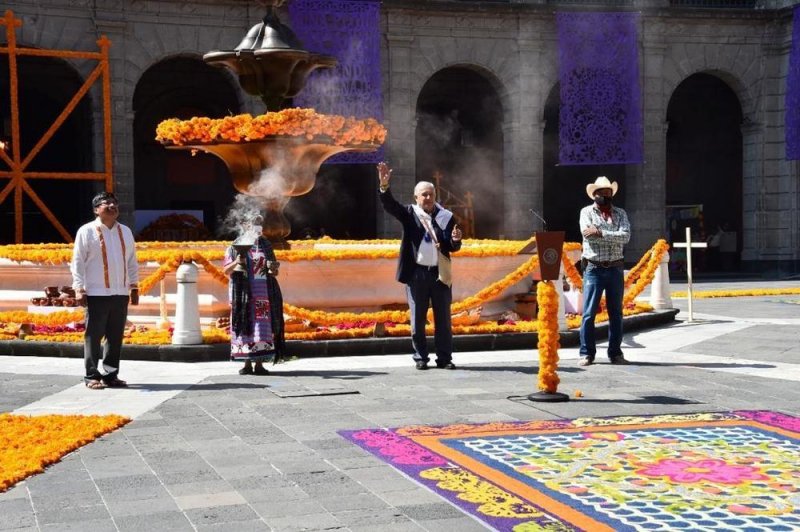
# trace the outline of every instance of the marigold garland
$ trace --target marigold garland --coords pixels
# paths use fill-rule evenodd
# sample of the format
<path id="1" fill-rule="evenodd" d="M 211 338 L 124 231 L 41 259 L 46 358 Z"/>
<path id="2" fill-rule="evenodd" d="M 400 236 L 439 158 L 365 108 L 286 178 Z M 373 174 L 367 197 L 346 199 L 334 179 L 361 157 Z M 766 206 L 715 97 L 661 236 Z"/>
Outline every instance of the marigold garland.
<path id="1" fill-rule="evenodd" d="M 560 346 L 560 336 L 558 328 L 558 294 L 552 281 L 542 281 L 537 284 L 537 296 L 538 310 L 537 319 L 539 323 L 538 336 L 539 365 L 538 376 L 538 389 L 547 393 L 556 393 L 560 381 L 557 372 L 559 358 L 557 353 Z"/>
<path id="2" fill-rule="evenodd" d="M 787 287 L 786 288 L 756 289 L 713 290 L 703 291 L 693 291 L 692 294 L 693 299 L 713 298 L 734 297 L 765 296 L 788 295 L 800 295 L 800 287 Z M 688 297 L 687 291 L 673 291 L 670 296 L 678 298 Z"/>
<path id="3" fill-rule="evenodd" d="M 128 423 L 131 419 L 116 415 L 96 416 L 64 415 L 28 416 L 7 414 L 0 414 L 0 492 L 5 491 L 13 485 L 31 475 L 42 472 L 45 467 L 58 461 L 66 454 Z"/>
<path id="4" fill-rule="evenodd" d="M 0 312 L 0 324 L 5 323 L 22 323 L 50 327 L 64 325 L 71 323 L 84 322 L 84 313 L 83 309 L 72 311 L 59 311 L 48 314 L 42 314 L 32 313 L 25 311 L 16 311 Z"/>
<path id="5" fill-rule="evenodd" d="M 410 311 L 382 311 L 361 313 L 316 311 L 303 308 L 284 303 L 284 313 L 296 319 L 306 320 L 323 325 L 334 325 L 340 323 L 352 321 L 367 321 L 383 323 L 387 322 L 400 323 L 407 323 L 410 319 Z M 482 289 L 474 295 L 452 304 L 451 309 L 451 314 L 456 314 L 474 309 L 500 294 L 509 287 L 515 284 L 538 267 L 538 257 L 534 255 L 519 267 L 501 279 Z"/>
<path id="6" fill-rule="evenodd" d="M 623 304 L 627 305 L 633 302 L 644 289 L 647 285 L 651 284 L 652 280 L 664 254 L 670 247 L 664 239 L 659 239 L 645 256 L 648 256 L 646 263 L 643 267 L 638 279 L 633 283 L 631 287 L 625 294 L 623 298 Z"/>
<path id="7" fill-rule="evenodd" d="M 582 291 L 582 278 L 580 274 L 574 265 L 569 259 L 568 255 L 564 252 L 562 255 L 562 262 L 563 270 L 565 274 L 571 285 L 578 290 Z"/>
<path id="8" fill-rule="evenodd" d="M 188 120 L 168 119 L 161 122 L 156 129 L 156 140 L 166 144 L 182 145 L 203 144 L 217 142 L 245 142 L 280 136 L 301 137 L 310 140 L 326 136 L 335 145 L 383 144 L 387 133 L 386 128 L 372 118 L 361 120 L 350 117 L 321 114 L 312 109 L 291 108 L 275 112 L 270 112 L 254 117 L 248 113 L 216 119 L 205 117 L 194 117 Z"/>

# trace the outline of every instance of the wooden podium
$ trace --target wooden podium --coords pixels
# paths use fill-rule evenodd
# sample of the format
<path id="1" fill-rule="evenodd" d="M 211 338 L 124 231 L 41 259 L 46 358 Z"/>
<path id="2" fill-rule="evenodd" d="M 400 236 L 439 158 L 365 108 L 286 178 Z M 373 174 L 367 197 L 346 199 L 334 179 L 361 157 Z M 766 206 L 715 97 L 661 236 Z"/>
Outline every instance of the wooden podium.
<path id="1" fill-rule="evenodd" d="M 541 280 L 559 280 L 561 261 L 565 236 L 565 231 L 542 231 L 540 232 L 535 232 L 535 240 L 528 244 L 517 253 L 519 254 L 526 255 L 539 254 L 539 264 L 541 275 Z"/>
<path id="2" fill-rule="evenodd" d="M 517 253 L 528 255 L 539 254 L 539 264 L 542 281 L 553 281 L 560 282 L 560 276 L 561 260 L 565 235 L 565 231 L 543 231 L 535 233 L 535 240 L 522 249 Z M 537 391 L 527 396 L 529 400 L 539 402 L 564 402 L 569 401 L 569 395 L 557 392 L 549 393 L 545 391 Z M 543 366 L 540 360 L 539 369 Z"/>

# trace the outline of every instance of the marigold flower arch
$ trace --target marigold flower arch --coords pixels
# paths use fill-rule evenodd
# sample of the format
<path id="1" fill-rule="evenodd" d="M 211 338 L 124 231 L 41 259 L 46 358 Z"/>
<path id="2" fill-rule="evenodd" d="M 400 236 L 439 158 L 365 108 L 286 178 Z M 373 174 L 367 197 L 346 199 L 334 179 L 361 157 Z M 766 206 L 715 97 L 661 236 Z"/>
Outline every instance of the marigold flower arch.
<path id="1" fill-rule="evenodd" d="M 0 47 L 0 53 L 8 54 L 10 76 L 11 156 L 0 148 L 0 160 L 8 164 L 9 170 L 0 170 L 0 179 L 9 179 L 8 183 L 0 189 L 0 205 L 14 191 L 14 203 L 15 243 L 23 243 L 23 193 L 27 194 L 34 203 L 67 242 L 72 242 L 72 236 L 63 226 L 30 185 L 28 181 L 33 179 L 91 180 L 104 181 L 106 191 L 113 191 L 111 129 L 111 91 L 109 61 L 110 40 L 104 35 L 97 40 L 100 52 L 87 52 L 64 50 L 51 50 L 16 47 L 16 28 L 22 27 L 22 20 L 15 18 L 12 10 L 7 10 L 0 22 L 6 29 L 6 46 Z M 17 56 L 30 56 L 96 60 L 98 64 L 62 111 L 35 145 L 23 158 L 20 148 L 20 133 Z M 28 172 L 26 168 L 66 120 L 94 84 L 101 77 L 102 82 L 104 138 L 104 170 L 100 172 Z"/>

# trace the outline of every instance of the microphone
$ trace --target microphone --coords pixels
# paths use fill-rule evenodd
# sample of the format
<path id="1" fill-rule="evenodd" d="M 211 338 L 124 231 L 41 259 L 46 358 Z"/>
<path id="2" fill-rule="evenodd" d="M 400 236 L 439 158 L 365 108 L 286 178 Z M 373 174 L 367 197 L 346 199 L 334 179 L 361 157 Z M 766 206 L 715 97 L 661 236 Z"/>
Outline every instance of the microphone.
<path id="1" fill-rule="evenodd" d="M 547 223 L 543 217 L 538 214 L 535 210 L 531 208 L 529 211 L 531 213 L 542 222 L 544 231 L 547 231 Z"/>

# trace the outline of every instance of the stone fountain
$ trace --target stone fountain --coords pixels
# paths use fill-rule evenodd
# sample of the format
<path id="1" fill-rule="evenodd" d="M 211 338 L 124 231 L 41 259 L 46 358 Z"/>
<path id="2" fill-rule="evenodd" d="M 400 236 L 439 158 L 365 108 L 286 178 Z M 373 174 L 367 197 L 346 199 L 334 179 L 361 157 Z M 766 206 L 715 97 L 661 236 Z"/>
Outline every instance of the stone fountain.
<path id="1" fill-rule="evenodd" d="M 223 160 L 230 171 L 234 186 L 240 193 L 260 198 L 263 202 L 264 218 L 263 234 L 278 248 L 287 247 L 286 241 L 291 229 L 283 211 L 290 198 L 308 193 L 314 187 L 317 174 L 322 163 L 333 155 L 348 151 L 375 151 L 380 145 L 375 143 L 337 143 L 328 137 L 317 135 L 310 138 L 303 136 L 273 136 L 262 139 L 236 142 L 218 141 L 171 146 L 170 148 L 196 150 L 212 154 Z M 276 11 L 285 0 L 265 0 L 264 4 L 267 11 L 262 21 L 251 28 L 238 46 L 232 50 L 212 51 L 205 54 L 203 59 L 209 64 L 228 68 L 238 76 L 239 83 L 247 93 L 260 97 L 269 112 L 279 111 L 290 98 L 298 94 L 305 84 L 308 74 L 318 68 L 330 68 L 337 64 L 336 58 L 305 51 L 291 29 L 281 23 Z"/>

